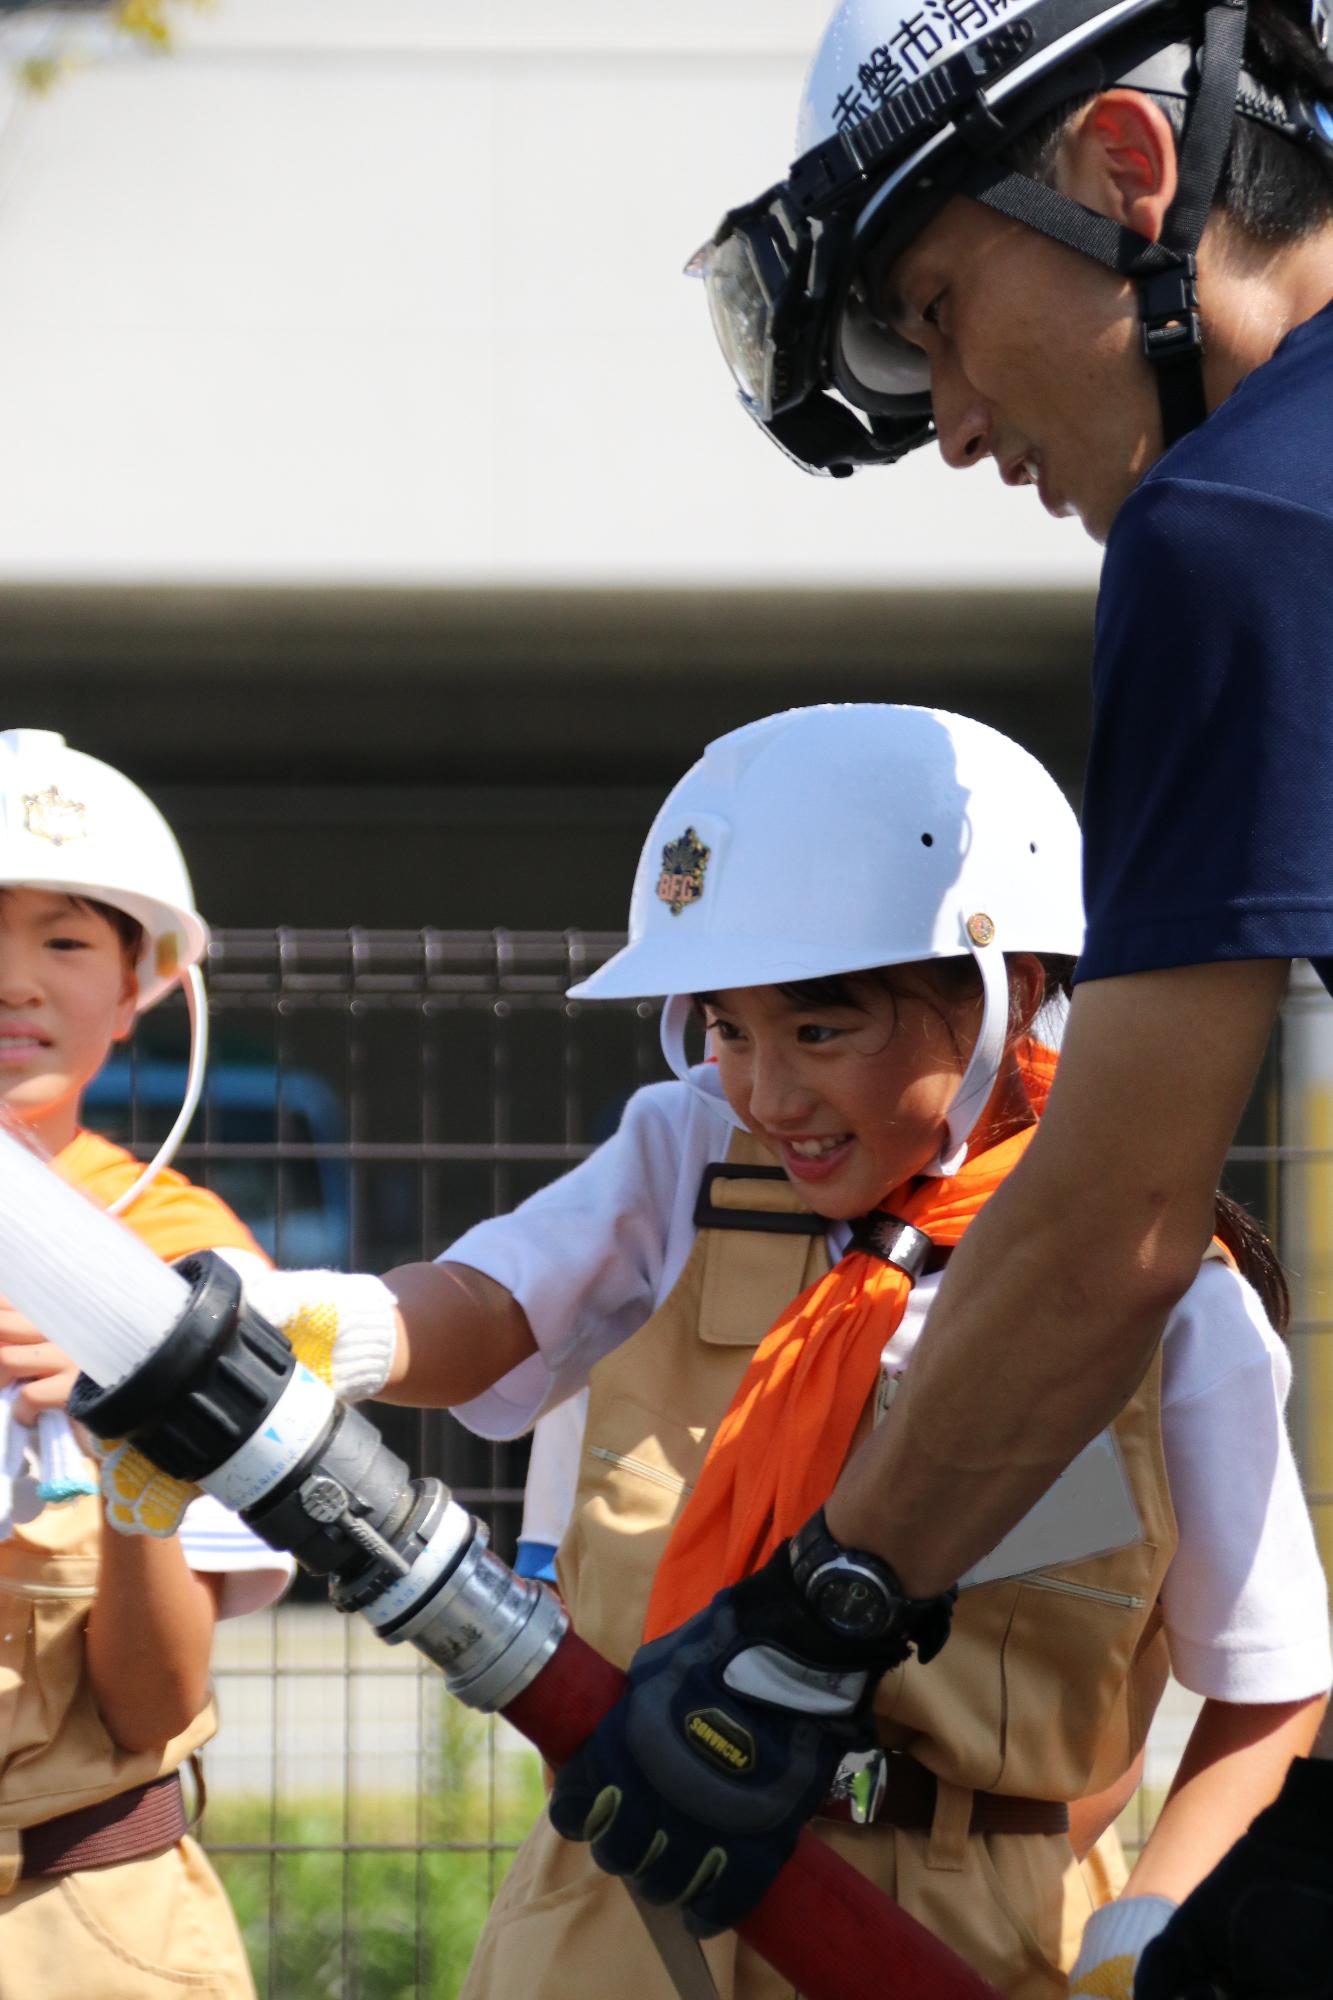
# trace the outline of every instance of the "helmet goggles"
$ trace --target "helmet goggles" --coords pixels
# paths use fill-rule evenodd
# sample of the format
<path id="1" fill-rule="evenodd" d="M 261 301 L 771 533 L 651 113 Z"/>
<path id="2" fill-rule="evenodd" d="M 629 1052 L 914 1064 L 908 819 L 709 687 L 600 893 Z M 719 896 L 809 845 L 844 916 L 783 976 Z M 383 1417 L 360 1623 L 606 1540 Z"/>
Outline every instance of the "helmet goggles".
<path id="1" fill-rule="evenodd" d="M 879 306 L 886 270 L 948 198 L 968 193 L 1140 282 L 1146 354 L 1158 362 L 1167 442 L 1202 418 L 1201 391 L 1192 384 L 1170 409 L 1164 377 L 1201 355 L 1193 256 L 1214 192 L 1237 109 L 1293 138 L 1330 148 L 1333 123 L 1327 108 L 1280 100 L 1240 69 L 1246 4 L 1237 0 L 1037 0 L 1010 15 L 1007 0 L 954 0 L 946 11 L 960 45 L 905 82 L 901 63 L 890 94 L 872 106 L 868 91 L 838 97 L 839 129 L 795 160 L 787 179 L 731 212 L 686 268 L 704 281 L 713 327 L 747 413 L 804 470 L 840 478 L 867 464 L 890 464 L 934 438 L 926 357 L 887 324 Z M 1162 245 L 1152 245 L 999 164 L 996 156 L 1050 109 L 1116 83 L 1182 99 L 1189 107 L 1181 153 L 1182 191 Z M 1315 0 L 1315 39 L 1324 23 L 1324 0 Z M 967 41 L 964 33 L 998 15 L 996 23 Z"/>

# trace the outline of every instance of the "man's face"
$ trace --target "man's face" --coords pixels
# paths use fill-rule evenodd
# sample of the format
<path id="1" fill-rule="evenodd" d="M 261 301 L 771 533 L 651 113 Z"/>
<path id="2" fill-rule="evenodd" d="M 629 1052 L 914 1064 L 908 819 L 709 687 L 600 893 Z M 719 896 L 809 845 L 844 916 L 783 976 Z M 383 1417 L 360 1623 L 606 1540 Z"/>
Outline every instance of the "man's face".
<path id="1" fill-rule="evenodd" d="M 923 350 L 930 364 L 932 398 L 941 451 L 949 465 L 964 469 L 991 458 L 1006 485 L 1035 485 L 1049 513 L 1078 516 L 1093 539 L 1104 542 L 1117 509 L 1162 449 L 1157 390 L 1140 347 L 1134 287 L 1088 259 L 962 196 L 948 202 L 888 271 L 880 311 L 894 330 Z"/>

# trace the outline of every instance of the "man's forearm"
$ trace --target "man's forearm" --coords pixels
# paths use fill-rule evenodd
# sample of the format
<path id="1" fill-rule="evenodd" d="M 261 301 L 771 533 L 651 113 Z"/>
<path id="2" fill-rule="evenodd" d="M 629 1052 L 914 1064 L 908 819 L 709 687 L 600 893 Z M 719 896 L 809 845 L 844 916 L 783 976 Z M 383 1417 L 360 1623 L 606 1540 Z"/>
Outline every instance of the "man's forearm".
<path id="1" fill-rule="evenodd" d="M 1169 1305 L 1103 1283 L 1071 1253 L 1057 1217 L 1034 1227 L 1024 1189 L 1016 1181 L 998 1192 L 955 1253 L 930 1322 L 889 1418 L 848 1462 L 827 1509 L 830 1528 L 844 1544 L 871 1549 L 891 1562 L 912 1594 L 926 1595 L 947 1587 L 990 1550 L 1053 1483 L 1073 1457 L 1118 1414 L 1142 1378 L 1159 1339 Z M 1138 1312 L 1125 1310 L 1127 1296 L 1138 1302 Z"/>
<path id="2" fill-rule="evenodd" d="M 1098 982 L 1077 989 L 1050 1102 L 1033 1143 L 1013 1175 L 984 1208 L 955 1253 L 892 1416 L 849 1463 L 828 1507 L 829 1525 L 839 1539 L 885 1556 L 912 1592 L 927 1595 L 953 1582 L 1010 1530 L 1084 1445 L 1114 1418 L 1142 1378 L 1172 1306 L 1192 1281 L 1211 1232 L 1216 1183 L 1285 987 L 1285 962 L 1252 961 L 1191 967 Z"/>

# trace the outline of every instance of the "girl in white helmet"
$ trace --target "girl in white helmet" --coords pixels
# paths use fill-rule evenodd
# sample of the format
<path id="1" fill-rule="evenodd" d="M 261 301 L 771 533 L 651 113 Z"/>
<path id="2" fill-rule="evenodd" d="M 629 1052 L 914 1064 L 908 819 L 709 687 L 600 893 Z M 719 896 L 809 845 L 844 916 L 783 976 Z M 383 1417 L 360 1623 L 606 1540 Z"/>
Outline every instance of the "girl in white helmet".
<path id="1" fill-rule="evenodd" d="M 287 1584 L 292 1567 L 211 1499 L 191 1508 L 177 1537 L 144 1539 L 107 1532 L 94 1469 L 63 1414 L 76 1369 L 4 1300 L 0 1272 L 0 2000 L 144 2000 L 188 1991 L 220 2000 L 251 2000 L 255 1989 L 223 1886 L 189 1833 L 179 1772 L 217 1728 L 207 1675 L 214 1621 L 271 1602 Z M 218 1198 L 165 1167 L 197 1101 L 204 1060 L 204 1016 L 197 965 L 207 940 L 180 852 L 165 820 L 129 779 L 43 730 L 0 733 L 0 1113 L 48 1156 L 55 1171 L 114 1213 L 165 1259 L 216 1248 L 250 1276 L 268 1267 L 250 1233 Z M 148 1167 L 81 1125 L 82 1094 L 136 1018 L 184 978 L 195 1031 L 185 1105 L 168 1140 Z"/>
<path id="2" fill-rule="evenodd" d="M 543 1818 L 508 1874 L 465 1985 L 466 2000 L 578 2000 L 606 1988 L 662 2000 L 674 1991 L 628 1896 L 595 1862 L 629 1873 L 653 1900 L 682 1899 L 697 1931 L 718 1931 L 748 1907 L 733 1889 L 748 1862 L 719 1803 L 734 1771 L 754 1796 L 775 1714 L 800 1720 L 786 1779 L 841 1699 L 860 1701 L 880 1748 L 834 1776 L 839 1752 L 815 1767 L 816 1830 L 1015 2000 L 1062 1997 L 1098 1888 L 1075 1860 L 1128 1787 L 1169 1667 L 1207 1699 L 1184 1771 L 1229 1760 L 1233 1825 L 1200 1827 L 1186 1781 L 1164 1811 L 1109 1938 L 1094 1928 L 1073 1990 L 1115 1995 L 1147 1930 L 1277 1788 L 1286 1759 L 1312 1736 L 1330 1670 L 1323 1580 L 1280 1417 L 1288 1364 L 1259 1299 L 1221 1246 L 1171 1320 L 1161 1351 L 1129 1407 L 964 1588 L 940 1658 L 903 1658 L 862 1696 L 867 1677 L 762 1643 L 745 1625 L 755 1585 L 793 1552 L 781 1590 L 796 1592 L 808 1534 L 856 1442 L 890 1413 L 951 1247 L 1024 1150 L 1044 1103 L 1055 1059 L 1033 1031 L 1080 945 L 1079 844 L 1073 813 L 1038 763 L 991 728 L 937 711 L 861 704 L 774 715 L 715 742 L 665 802 L 640 859 L 626 948 L 572 993 L 579 1000 L 664 995 L 663 1042 L 678 1080 L 638 1091 L 608 1145 L 511 1214 L 473 1228 L 436 1263 L 391 1272 L 379 1296 L 327 1273 L 274 1274 L 250 1288 L 255 1305 L 280 1322 L 319 1302 L 345 1320 L 330 1357 L 336 1388 L 450 1406 L 483 1436 L 512 1437 L 583 1388 L 590 1396 L 575 1508 L 557 1563 L 576 1631 L 647 1685 L 687 1620 L 699 1657 L 728 1618 L 715 1708 L 640 1707 L 619 1736 L 608 1722 L 557 1782 L 552 1811 L 568 1841 Z M 775 2000 L 787 1990 L 730 1931 L 706 1946 L 722 2000 Z M 1225 1229 L 1277 1303 L 1281 1279 L 1227 1219 Z M 707 1027 L 715 1061 L 691 1069 L 683 1048 L 691 1016 Z M 692 1823 L 707 1865 L 671 1882 Z"/>

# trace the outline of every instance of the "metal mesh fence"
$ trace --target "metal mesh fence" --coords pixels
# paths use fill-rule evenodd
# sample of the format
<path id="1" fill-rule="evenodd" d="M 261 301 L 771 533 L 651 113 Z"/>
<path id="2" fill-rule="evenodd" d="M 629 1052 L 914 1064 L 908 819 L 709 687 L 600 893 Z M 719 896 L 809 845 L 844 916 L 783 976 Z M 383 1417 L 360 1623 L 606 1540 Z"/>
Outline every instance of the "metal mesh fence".
<path id="1" fill-rule="evenodd" d="M 581 1010 L 564 992 L 621 942 L 613 934 L 231 931 L 214 937 L 208 960 L 212 1051 L 202 1109 L 176 1159 L 183 1171 L 219 1191 L 281 1265 L 379 1270 L 437 1253 L 475 1220 L 509 1208 L 613 1132 L 627 1096 L 662 1070 L 654 1006 L 609 1003 Z M 222 1727 L 207 1756 L 209 1798 L 201 1829 L 240 1915 L 261 1992 L 281 2000 L 434 2000 L 456 1991 L 501 1869 L 540 1808 L 538 1760 L 507 1728 L 474 1717 L 446 1699 L 439 1677 L 413 1652 L 387 1650 L 360 1621 L 341 1620 L 303 1580 L 281 1608 L 221 1627 L 214 1658 Z M 413 1469 L 439 1475 L 488 1523 L 501 1554 L 514 1553 L 528 1446 L 485 1444 L 444 1413 L 380 1409 L 375 1421 Z M 105 1069 L 86 1102 L 90 1123 L 145 1155 L 169 1126 L 184 1089 L 184 1010 L 169 1004 L 144 1021 L 130 1050 Z"/>
<path id="2" fill-rule="evenodd" d="M 229 1200 L 280 1264 L 374 1270 L 436 1254 L 478 1218 L 507 1209 L 609 1136 L 631 1091 L 662 1073 L 654 1004 L 567 1002 L 566 989 L 619 944 L 611 933 L 225 931 L 213 939 L 208 964 L 213 1050 L 205 1099 L 178 1164 Z M 455 1992 L 505 1863 L 540 1807 L 537 1759 L 508 1729 L 461 1711 L 417 1654 L 387 1649 L 357 1621 L 340 1620 L 302 1580 L 282 1607 L 220 1628 L 215 1673 L 223 1724 L 208 1757 L 209 1798 L 202 1827 L 245 1929 L 261 1993 L 278 2000 L 439 2000 Z M 1297 982 L 1232 1155 L 1227 1185 L 1276 1235 L 1293 1277 L 1294 1426 L 1327 1556 L 1332 1499 L 1333 1245 L 1333 1010 L 1312 980 Z M 377 1422 L 413 1468 L 440 1475 L 489 1523 L 500 1552 L 511 1555 L 518 1525 L 527 1445 L 486 1445 L 443 1413 L 376 1410 Z M 184 1087 L 184 1010 L 170 1005 L 144 1020 L 131 1050 L 104 1071 L 88 1101 L 89 1122 L 145 1154 L 170 1124 Z M 1121 1824 L 1130 1845 L 1144 1838 L 1188 1729 L 1190 1703 L 1168 1701 L 1151 1746 L 1144 1784 Z"/>

